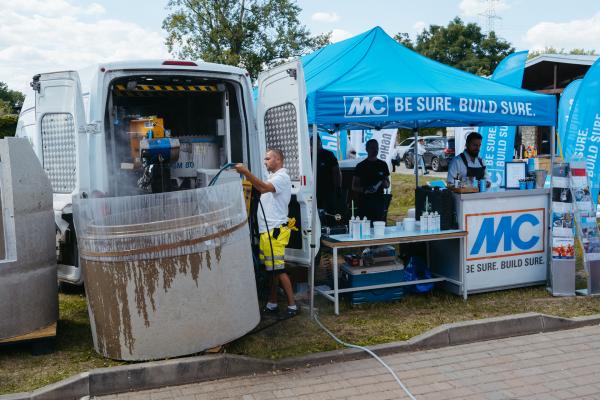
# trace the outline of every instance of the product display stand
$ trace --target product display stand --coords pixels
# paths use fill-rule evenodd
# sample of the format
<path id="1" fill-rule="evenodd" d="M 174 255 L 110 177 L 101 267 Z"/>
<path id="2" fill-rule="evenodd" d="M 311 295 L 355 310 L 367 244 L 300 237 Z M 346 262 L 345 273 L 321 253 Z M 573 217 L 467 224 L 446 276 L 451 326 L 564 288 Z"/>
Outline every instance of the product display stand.
<path id="1" fill-rule="evenodd" d="M 550 237 L 552 253 L 552 257 L 550 265 L 550 283 L 549 290 L 553 296 L 575 296 L 575 283 L 576 271 L 574 241 L 575 232 L 574 225 L 573 200 L 570 181 L 569 164 L 566 163 L 554 164 L 552 175 L 552 190 L 551 225 Z"/>
<path id="2" fill-rule="evenodd" d="M 578 237 L 583 251 L 583 256 L 585 269 L 588 275 L 587 284 L 587 289 L 579 290 L 576 293 L 591 296 L 600 296 L 600 232 L 597 225 L 595 204 L 592 200 L 589 182 L 586 171 L 585 161 L 576 161 L 570 163 L 570 188 L 574 211 Z"/>

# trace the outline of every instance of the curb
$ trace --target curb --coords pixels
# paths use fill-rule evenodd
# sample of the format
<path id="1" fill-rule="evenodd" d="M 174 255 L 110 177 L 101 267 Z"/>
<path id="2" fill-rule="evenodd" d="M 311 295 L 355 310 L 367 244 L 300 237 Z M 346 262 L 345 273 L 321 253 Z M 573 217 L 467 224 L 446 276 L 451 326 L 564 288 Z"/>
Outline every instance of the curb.
<path id="1" fill-rule="evenodd" d="M 88 396 L 98 396 L 194 383 L 231 377 L 257 374 L 277 370 L 302 368 L 337 362 L 365 359 L 371 357 L 359 349 L 343 349 L 272 361 L 228 354 L 198 356 L 97 369 L 75 375 L 69 378 L 34 391 L 0 396 L 0 400 L 46 400 L 79 399 Z M 455 323 L 442 325 L 425 333 L 405 341 L 392 342 L 368 347 L 381 356 L 404 352 L 432 349 L 476 342 L 538 333 L 577 328 L 600 324 L 600 314 L 582 317 L 564 318 L 535 313 L 526 313 L 507 316 Z"/>

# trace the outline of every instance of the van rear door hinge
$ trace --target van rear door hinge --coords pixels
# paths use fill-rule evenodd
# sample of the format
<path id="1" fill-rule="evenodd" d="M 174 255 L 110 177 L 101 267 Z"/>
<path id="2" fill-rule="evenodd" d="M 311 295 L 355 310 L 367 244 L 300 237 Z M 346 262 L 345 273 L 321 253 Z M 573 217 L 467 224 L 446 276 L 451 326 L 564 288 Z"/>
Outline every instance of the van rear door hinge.
<path id="1" fill-rule="evenodd" d="M 30 85 L 33 89 L 35 91 L 39 93 L 40 91 L 40 82 L 39 82 L 41 74 L 37 74 L 33 76 L 32 81 L 31 83 L 30 81 Z"/>

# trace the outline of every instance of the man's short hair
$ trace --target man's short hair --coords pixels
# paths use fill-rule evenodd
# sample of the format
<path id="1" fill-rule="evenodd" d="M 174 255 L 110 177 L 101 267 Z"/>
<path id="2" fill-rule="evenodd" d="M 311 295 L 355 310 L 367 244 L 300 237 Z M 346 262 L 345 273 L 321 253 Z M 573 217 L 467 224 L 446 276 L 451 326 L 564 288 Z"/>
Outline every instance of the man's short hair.
<path id="1" fill-rule="evenodd" d="M 284 161 L 284 156 L 282 150 L 274 148 L 270 148 L 272 149 L 268 149 L 267 152 L 271 152 L 275 153 L 282 162 Z"/>
<path id="2" fill-rule="evenodd" d="M 377 146 L 379 145 L 376 139 L 371 139 L 366 142 L 365 147 L 366 148 L 372 145 L 377 145 Z"/>
<path id="3" fill-rule="evenodd" d="M 477 132 L 472 132 L 467 136 L 466 140 L 466 144 L 468 145 L 474 140 L 482 140 L 482 135 Z"/>

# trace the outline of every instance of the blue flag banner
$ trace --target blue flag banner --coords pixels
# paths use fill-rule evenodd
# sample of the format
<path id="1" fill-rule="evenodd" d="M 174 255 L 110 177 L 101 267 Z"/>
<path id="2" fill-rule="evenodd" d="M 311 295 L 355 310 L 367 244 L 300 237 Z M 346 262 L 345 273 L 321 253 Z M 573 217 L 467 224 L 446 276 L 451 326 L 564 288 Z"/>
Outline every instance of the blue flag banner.
<path id="1" fill-rule="evenodd" d="M 492 127 L 482 127 L 479 131 L 483 138 L 480 152 L 480 156 L 486 165 L 487 169 L 492 185 L 497 186 L 504 186 L 505 162 L 513 160 L 514 148 L 514 139 L 516 135 L 516 126 L 494 126 Z M 496 68 L 491 78 L 493 80 L 507 85 L 521 88 L 528 51 L 521 51 L 508 56 L 501 61 Z"/>
<path id="2" fill-rule="evenodd" d="M 600 151 L 600 58 L 590 68 L 583 79 L 575 96 L 568 120 L 566 124 L 563 151 L 564 157 L 566 161 L 584 160 L 586 164 L 586 171 L 590 182 L 592 199 L 597 205 L 600 182 L 600 163 L 598 159 Z"/>
<path id="3" fill-rule="evenodd" d="M 561 95 L 558 110 L 557 136 L 558 138 L 557 154 L 563 157 L 563 153 L 562 149 L 564 148 L 566 128 L 569 116 L 575 96 L 583 79 L 577 79 L 579 80 L 572 81 L 563 91 Z"/>

